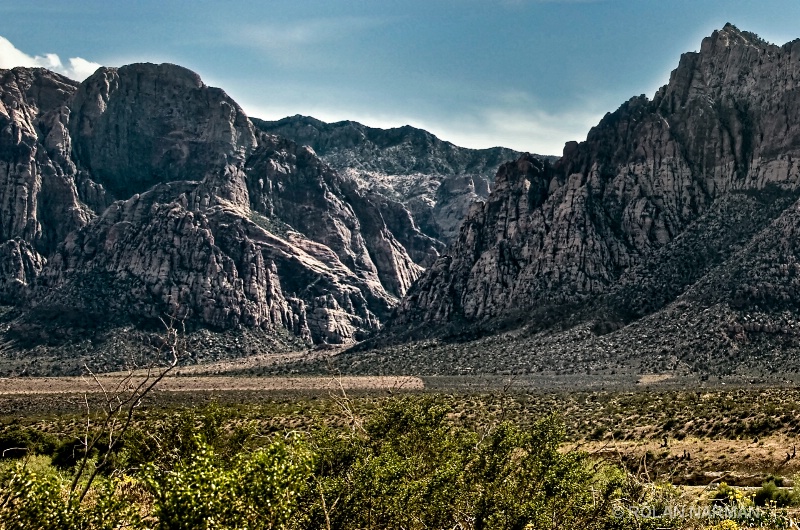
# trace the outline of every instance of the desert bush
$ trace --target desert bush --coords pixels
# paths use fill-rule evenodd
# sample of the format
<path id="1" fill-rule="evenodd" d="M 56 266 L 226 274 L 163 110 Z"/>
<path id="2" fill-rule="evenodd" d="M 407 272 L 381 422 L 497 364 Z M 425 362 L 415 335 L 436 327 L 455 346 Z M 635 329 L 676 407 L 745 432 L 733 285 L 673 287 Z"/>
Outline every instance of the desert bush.
<path id="1" fill-rule="evenodd" d="M 136 469 L 149 463 L 155 463 L 159 468 L 168 469 L 173 465 L 196 452 L 198 441 L 210 447 L 218 458 L 225 460 L 231 460 L 242 451 L 257 449 L 256 444 L 248 444 L 249 440 L 255 435 L 255 427 L 250 423 L 231 426 L 239 418 L 236 409 L 222 407 L 215 403 L 200 408 L 194 409 L 185 409 L 165 417 L 155 418 L 144 424 L 131 427 L 124 437 L 115 460 L 115 466 L 119 469 Z"/>
<path id="2" fill-rule="evenodd" d="M 727 519 L 729 520 L 724 520 L 717 524 L 709 528 L 709 530 L 740 530 L 740 527 L 735 521 Z"/>
<path id="3" fill-rule="evenodd" d="M 742 491 L 734 487 L 729 486 L 726 482 L 720 482 L 716 490 L 711 497 L 712 503 L 716 505 L 727 506 L 736 506 L 744 504 L 747 500 Z"/>
<path id="4" fill-rule="evenodd" d="M 786 507 L 797 503 L 793 492 L 789 490 L 780 488 L 774 480 L 769 480 L 762 485 L 754 494 L 753 501 L 756 506 L 763 506 Z"/>
<path id="5" fill-rule="evenodd" d="M 4 468 L 0 474 L 0 530 L 112 530 L 125 527 L 136 528 L 140 522 L 135 507 L 116 491 L 117 481 L 103 478 L 95 481 L 89 495 L 82 501 L 76 496 L 68 494 L 70 481 L 47 465 L 32 465 L 29 459 Z"/>
<path id="6" fill-rule="evenodd" d="M 434 528 L 452 527 L 459 522 L 454 520 L 454 506 L 464 493 L 460 475 L 468 463 L 468 451 L 478 443 L 477 434 L 452 428 L 445 420 L 448 408 L 429 399 L 423 401 L 403 399 L 389 402 L 361 424 L 357 424 L 348 430 L 338 430 L 322 427 L 313 432 L 311 442 L 318 456 L 315 467 L 315 486 L 304 499 L 304 525 L 315 528 L 334 527 L 378 528 L 395 527 L 418 528 L 423 525 Z"/>
<path id="7" fill-rule="evenodd" d="M 304 527 L 355 528 L 447 528 L 482 529 L 575 527 L 600 528 L 608 518 L 620 486 L 619 476 L 600 474 L 584 453 L 558 451 L 564 438 L 563 425 L 554 417 L 547 417 L 525 430 L 505 421 L 482 433 L 454 426 L 445 419 L 450 408 L 432 398 L 391 401 L 364 422 L 363 427 L 346 432 L 323 429 L 311 436 L 318 456 L 315 472 L 316 491 L 311 487 L 304 501 Z"/>
<path id="8" fill-rule="evenodd" d="M 18 458 L 26 456 L 30 454 L 48 454 L 54 450 L 58 443 L 56 437 L 36 429 L 17 425 L 11 425 L 0 433 L 0 458 Z"/>
<path id="9" fill-rule="evenodd" d="M 312 454 L 298 440 L 291 443 L 279 439 L 256 451 L 239 455 L 227 467 L 217 456 L 212 448 L 197 437 L 194 451 L 168 471 L 151 464 L 144 469 L 144 477 L 154 496 L 153 514 L 157 521 L 156 529 L 166 530 L 237 529 L 269 529 L 284 528 L 292 515 L 298 499 L 303 493 L 311 471 Z"/>
<path id="10" fill-rule="evenodd" d="M 669 516 L 670 508 L 699 500 L 683 498 L 684 492 L 667 484 L 650 484 L 616 466 L 567 446 L 563 421 L 558 416 L 502 420 L 511 408 L 502 403 L 490 407 L 478 400 L 471 405 L 491 411 L 490 421 L 466 423 L 456 401 L 440 395 L 370 400 L 368 407 L 343 399 L 336 402 L 343 410 L 325 404 L 325 415 L 306 420 L 301 432 L 265 434 L 270 430 L 254 427 L 244 409 L 216 407 L 185 409 L 176 414 L 152 411 L 128 431 L 109 465 L 90 483 L 85 473 L 76 486 L 69 483 L 75 469 L 54 467 L 49 458 L 28 455 L 22 459 L 0 461 L 0 530 L 28 528 L 99 529 L 123 528 L 160 530 L 217 528 L 266 529 L 354 528 L 365 529 L 547 529 L 706 528 L 721 521 L 719 517 L 688 521 Z M 734 519 L 742 527 L 781 528 L 786 516 L 762 509 Z M 739 490 L 720 484 L 711 501 L 717 508 L 754 506 Z M 766 505 L 777 506 L 783 493 L 772 481 L 762 488 Z M 99 456 L 93 455 L 86 469 L 94 469 Z M 630 395 L 630 402 L 643 399 L 638 393 Z M 79 495 L 88 483 L 88 494 Z M 647 413 L 646 403 L 637 409 Z"/>

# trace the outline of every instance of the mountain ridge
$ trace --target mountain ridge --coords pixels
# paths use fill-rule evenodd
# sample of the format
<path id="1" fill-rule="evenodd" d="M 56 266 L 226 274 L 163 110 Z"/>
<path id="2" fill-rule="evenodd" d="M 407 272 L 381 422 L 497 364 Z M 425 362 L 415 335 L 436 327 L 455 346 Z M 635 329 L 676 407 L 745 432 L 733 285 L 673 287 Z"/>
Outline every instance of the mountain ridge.
<path id="1" fill-rule="evenodd" d="M 800 185 L 800 123 L 793 118 L 800 99 L 800 40 L 778 47 L 729 24 L 703 40 L 700 51 L 683 54 L 667 85 L 657 91 L 652 101 L 643 96 L 631 98 L 589 131 L 586 142 L 567 144 L 562 158 L 551 165 L 526 155 L 500 168 L 494 189 L 485 203 L 473 206 L 456 240 L 413 286 L 384 330 L 341 360 L 340 370 L 378 369 L 366 359 L 380 357 L 382 370 L 408 371 L 410 365 L 429 371 L 445 358 L 459 374 L 480 371 L 597 371 L 616 374 L 621 370 L 712 372 L 774 370 L 780 361 L 788 369 L 800 369 L 790 358 L 800 345 L 793 331 L 799 322 L 794 304 L 796 250 L 791 243 Z M 414 349 L 419 339 L 425 338 L 424 354 Z M 359 352 L 378 347 L 369 357 Z"/>
<path id="2" fill-rule="evenodd" d="M 223 90 L 206 86 L 197 74 L 178 65 L 139 63 L 116 68 L 101 68 L 80 84 L 46 70 L 21 68 L 0 71 L 0 163 L 4 169 L 0 195 L 3 214 L 0 247 L 0 302 L 16 306 L 4 314 L 0 344 L 4 373 L 47 373 L 48 368 L 74 374 L 84 361 L 100 363 L 103 369 L 121 369 L 158 331 L 160 318 L 182 320 L 198 349 L 198 359 L 352 343 L 377 330 L 426 263 L 433 262 L 443 244 L 419 231 L 412 215 L 401 204 L 373 192 L 327 165 L 309 148 L 257 129 L 239 106 Z"/>
<path id="3" fill-rule="evenodd" d="M 0 351 L 4 373 L 45 373 L 49 366 L 72 372 L 98 352 L 106 368 L 122 366 L 117 350 L 134 356 L 136 345 L 154 341 L 158 318 L 170 313 L 186 320 L 199 361 L 308 347 L 359 345 L 322 361 L 280 364 L 274 372 L 326 371 L 329 362 L 344 373 L 474 374 L 585 373 L 612 375 L 627 372 L 748 374 L 800 369 L 799 281 L 800 133 L 800 39 L 778 47 L 729 24 L 703 40 L 699 51 L 683 54 L 669 81 L 650 99 L 639 95 L 628 100 L 589 131 L 586 141 L 568 143 L 559 159 L 517 153 L 487 177 L 497 159 L 457 148 L 411 126 L 382 132 L 353 122 L 329 124 L 300 116 L 271 123 L 249 119 L 222 90 L 206 88 L 195 74 L 172 65 L 141 65 L 101 70 L 80 85 L 40 70 L 0 71 L 0 164 L 8 184 L 0 187 L 0 300 L 17 306 L 2 313 Z"/>
<path id="4" fill-rule="evenodd" d="M 262 130 L 289 138 L 300 144 L 309 146 L 324 160 L 338 171 L 358 181 L 362 186 L 404 205 L 412 214 L 420 228 L 425 234 L 447 244 L 457 235 L 458 226 L 472 203 L 486 198 L 498 167 L 504 162 L 519 157 L 520 152 L 500 147 L 481 149 L 463 148 L 442 140 L 431 133 L 408 125 L 389 129 L 374 128 L 352 121 L 326 123 L 311 117 L 296 115 L 276 121 L 254 120 L 254 124 Z"/>

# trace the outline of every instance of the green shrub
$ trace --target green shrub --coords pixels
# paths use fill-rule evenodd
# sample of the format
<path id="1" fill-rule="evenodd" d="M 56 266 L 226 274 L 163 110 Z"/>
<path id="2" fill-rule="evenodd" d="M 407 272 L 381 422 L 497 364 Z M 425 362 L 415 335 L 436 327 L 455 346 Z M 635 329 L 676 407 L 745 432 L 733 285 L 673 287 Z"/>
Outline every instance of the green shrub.
<path id="1" fill-rule="evenodd" d="M 51 454 L 58 442 L 54 436 L 36 429 L 24 427 L 17 425 L 12 425 L 0 432 L 0 457 L 5 458 L 18 458 L 34 454 L 43 454 L 47 455 Z"/>
<path id="2" fill-rule="evenodd" d="M 575 527 L 600 528 L 609 515 L 620 486 L 619 475 L 599 473 L 584 453 L 559 451 L 564 435 L 563 426 L 554 416 L 538 422 L 528 430 L 504 422 L 482 434 L 454 426 L 445 420 L 450 408 L 433 398 L 392 400 L 365 421 L 363 429 L 345 432 L 322 429 L 311 438 L 318 455 L 315 476 L 318 480 L 317 491 L 310 490 L 303 500 L 304 521 L 297 526 L 308 528 L 332 527 L 337 528 L 467 528 L 482 529 Z"/>
<path id="3" fill-rule="evenodd" d="M 156 528 L 166 530 L 232 529 L 236 528 L 259 529 L 283 528 L 292 515 L 298 499 L 304 491 L 311 469 L 311 453 L 300 443 L 288 444 L 281 440 L 275 440 L 267 446 L 252 453 L 240 455 L 229 467 L 224 466 L 211 447 L 197 438 L 195 451 L 170 470 L 162 470 L 151 464 L 145 470 L 146 480 L 155 497 L 153 515 L 159 520 Z"/>
<path id="4" fill-rule="evenodd" d="M 122 469 L 137 468 L 153 462 L 160 468 L 168 469 L 196 451 L 198 440 L 210 447 L 218 458 L 231 460 L 240 452 L 247 449 L 255 449 L 246 443 L 254 434 L 252 425 L 239 426 L 232 429 L 228 427 L 237 414 L 235 410 L 212 404 L 196 409 L 184 409 L 166 418 L 151 422 L 145 426 L 134 426 L 128 430 L 114 462 L 115 466 Z"/>
<path id="5" fill-rule="evenodd" d="M 61 470 L 68 470 L 75 466 L 85 455 L 85 451 L 81 442 L 76 439 L 72 439 L 63 441 L 56 446 L 52 452 L 52 464 Z M 95 456 L 97 452 L 95 450 L 91 456 Z"/>
<path id="6" fill-rule="evenodd" d="M 741 490 L 731 486 L 724 482 L 720 482 L 715 492 L 711 498 L 712 504 L 716 505 L 733 506 L 740 506 L 747 500 Z"/>
<path id="7" fill-rule="evenodd" d="M 6 468 L 0 474 L 0 530 L 112 530 L 124 527 L 136 528 L 140 521 L 132 504 L 116 492 L 116 481 L 103 478 L 96 481 L 84 502 L 79 502 L 77 496 L 69 494 L 69 482 L 51 467 L 43 466 L 36 468 L 25 461 Z"/>
<path id="8" fill-rule="evenodd" d="M 344 410 L 350 426 L 333 428 L 324 420 L 302 437 L 259 437 L 237 411 L 215 407 L 183 411 L 171 417 L 151 418 L 127 432 L 125 442 L 80 502 L 65 471 L 81 456 L 80 446 L 67 442 L 54 452 L 61 469 L 38 457 L 0 463 L 0 530 L 30 528 L 77 529 L 146 528 L 154 530 L 217 529 L 403 528 L 409 530 L 467 528 L 471 530 L 577 528 L 584 530 L 628 527 L 630 521 L 613 513 L 623 495 L 627 501 L 641 498 L 640 483 L 617 468 L 592 459 L 584 452 L 564 450 L 564 425 L 555 415 L 524 426 L 503 422 L 472 429 L 452 420 L 453 406 L 440 397 L 389 398 L 362 418 L 354 410 Z M 83 491 L 88 473 L 84 474 L 75 491 Z M 86 469 L 94 469 L 95 454 Z"/>
<path id="9" fill-rule="evenodd" d="M 756 492 L 753 499 L 754 504 L 758 506 L 768 506 L 773 505 L 776 507 L 784 507 L 789 506 L 795 503 L 794 494 L 790 491 L 779 487 L 773 479 L 764 483 Z"/>
<path id="10" fill-rule="evenodd" d="M 454 504 L 463 493 L 461 474 L 468 462 L 468 452 L 479 440 L 474 433 L 452 429 L 446 421 L 448 408 L 431 399 L 419 400 L 404 399 L 389 401 L 365 421 L 362 429 L 343 432 L 320 427 L 312 437 L 311 442 L 318 456 L 315 468 L 316 490 L 310 490 L 303 500 L 304 518 L 303 527 L 318 528 L 330 525 L 336 528 L 372 528 L 405 527 L 452 528 L 458 521 L 453 518 Z"/>

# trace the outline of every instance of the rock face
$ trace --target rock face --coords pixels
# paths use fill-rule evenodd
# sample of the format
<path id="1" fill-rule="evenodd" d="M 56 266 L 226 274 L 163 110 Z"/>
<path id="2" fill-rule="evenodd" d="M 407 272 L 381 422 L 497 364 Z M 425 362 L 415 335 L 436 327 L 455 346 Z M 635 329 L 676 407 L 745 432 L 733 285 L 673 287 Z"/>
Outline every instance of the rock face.
<path id="1" fill-rule="evenodd" d="M 349 344 L 371 336 L 364 346 L 391 345 L 384 355 L 340 355 L 341 369 L 354 372 L 479 373 L 667 371 L 713 373 L 800 370 L 800 251 L 800 40 L 778 47 L 729 25 L 704 40 L 699 52 L 684 54 L 668 83 L 651 99 L 636 96 L 602 119 L 581 144 L 570 142 L 558 161 L 525 154 L 501 165 L 507 150 L 463 151 L 413 128 L 380 131 L 349 122 L 330 125 L 303 117 L 254 124 L 226 94 L 205 86 L 193 73 L 171 65 L 141 65 L 101 70 L 80 85 L 41 69 L 0 70 L 0 303 L 17 305 L 0 313 L 0 365 L 41 372 L 31 360 L 76 351 L 89 358 L 101 349 L 104 368 L 118 368 L 126 337 L 143 337 L 164 314 L 185 319 L 197 349 L 212 348 L 214 358 L 285 349 L 296 344 Z M 433 337 L 423 348 L 406 342 Z"/>
<path id="2" fill-rule="evenodd" d="M 409 210 L 415 221 L 425 234 L 446 243 L 457 237 L 459 226 L 473 201 L 487 198 L 490 185 L 500 164 L 518 157 L 520 153 L 501 147 L 481 150 L 462 148 L 441 140 L 426 131 L 408 126 L 388 130 L 368 127 L 356 122 L 348 121 L 330 124 L 308 117 L 298 115 L 273 122 L 254 120 L 255 125 L 265 132 L 281 135 L 303 145 L 309 145 L 326 162 L 340 172 L 358 181 L 362 186 L 387 199 L 401 203 Z"/>
<path id="3" fill-rule="evenodd" d="M 80 85 L 72 101 L 69 125 L 75 156 L 94 182 L 110 192 L 106 201 L 126 198 L 146 190 L 158 183 L 179 180 L 201 180 L 207 175 L 217 173 L 227 164 L 242 163 L 256 145 L 254 128 L 240 107 L 220 89 L 205 86 L 197 74 L 179 66 L 168 64 L 136 64 L 117 68 L 102 68 Z"/>
<path id="4" fill-rule="evenodd" d="M 38 277 L 46 263 L 45 259 L 32 248 L 30 244 L 23 240 L 16 238 L 0 244 L 0 303 L 13 304 L 23 296 L 26 290 L 34 280 Z"/>
<path id="5" fill-rule="evenodd" d="M 80 85 L 43 69 L 0 70 L 0 269 L 0 303 L 18 305 L 12 320 L 1 327 L 0 351 L 34 374 L 36 359 L 60 356 L 66 343 L 86 353 L 102 350 L 105 369 L 121 367 L 112 344 L 140 334 L 137 330 L 158 329 L 158 320 L 170 315 L 183 320 L 193 334 L 212 330 L 230 342 L 223 346 L 229 357 L 262 351 L 241 340 L 241 330 L 259 330 L 259 348 L 295 347 L 293 336 L 306 344 L 350 344 L 378 330 L 407 290 L 443 247 L 441 242 L 421 232 L 408 210 L 400 203 L 364 187 L 325 164 L 312 149 L 256 129 L 238 105 L 221 90 L 205 86 L 196 74 L 175 65 L 136 64 L 119 68 L 102 68 Z"/>
<path id="6" fill-rule="evenodd" d="M 66 105 L 77 89 L 77 83 L 47 70 L 16 68 L 12 70 L 0 70 L 0 197 L 0 242 L 19 237 L 41 252 L 48 253 L 71 231 L 84 225 L 91 217 L 91 213 L 79 200 L 75 181 L 76 169 L 70 157 L 71 141 L 67 128 L 70 112 Z"/>
<path id="7" fill-rule="evenodd" d="M 669 81 L 651 101 L 643 96 L 631 99 L 593 128 L 584 143 L 566 145 L 563 157 L 552 165 L 528 155 L 501 167 L 488 200 L 472 209 L 453 244 L 409 291 L 389 329 L 401 335 L 462 333 L 466 325 L 488 332 L 511 322 L 528 327 L 529 333 L 587 325 L 594 331 L 569 347 L 591 351 L 598 333 L 614 355 L 635 357 L 631 350 L 663 360 L 668 349 L 674 361 L 660 365 L 704 366 L 727 347 L 742 349 L 747 341 L 731 342 L 730 334 L 747 327 L 726 322 L 754 319 L 748 312 L 761 311 L 760 321 L 779 320 L 768 329 L 794 329 L 783 312 L 794 310 L 794 264 L 798 258 L 793 242 L 800 175 L 800 120 L 796 111 L 800 101 L 800 40 L 778 47 L 729 25 L 704 40 L 699 53 L 685 53 Z M 704 321 L 691 340 L 675 321 Z M 540 355 L 561 355 L 563 344 L 550 343 Z M 709 307 L 718 318 L 699 317 Z"/>
<path id="8" fill-rule="evenodd" d="M 297 146 L 294 142 L 263 134 L 261 149 L 248 161 L 249 187 L 252 209 L 269 218 L 277 218 L 305 236 L 328 247 L 344 265 L 375 286 L 386 285 L 394 296 L 402 296 L 421 271 L 389 230 L 377 206 L 351 182 L 342 178 L 319 160 L 310 148 Z M 376 291 L 373 295 L 377 297 L 383 296 Z"/>

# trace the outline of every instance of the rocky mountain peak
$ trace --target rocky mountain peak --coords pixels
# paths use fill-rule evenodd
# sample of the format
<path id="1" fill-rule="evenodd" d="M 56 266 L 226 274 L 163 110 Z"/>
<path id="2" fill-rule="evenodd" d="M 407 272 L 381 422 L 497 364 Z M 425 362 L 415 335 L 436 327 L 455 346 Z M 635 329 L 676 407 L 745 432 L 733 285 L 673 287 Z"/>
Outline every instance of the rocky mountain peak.
<path id="1" fill-rule="evenodd" d="M 328 124 L 312 118 L 299 115 L 272 122 L 254 121 L 261 130 L 283 136 L 310 147 L 334 169 L 358 182 L 360 186 L 366 188 L 390 201 L 398 203 L 410 211 L 417 227 L 427 236 L 440 242 L 434 246 L 439 250 L 456 236 L 459 225 L 474 201 L 486 198 L 497 169 L 501 164 L 518 156 L 518 152 L 503 148 L 477 149 L 462 148 L 440 139 L 429 132 L 408 125 L 389 129 L 374 128 L 352 121 L 345 121 Z M 429 264 L 425 257 L 420 263 Z"/>
<path id="2" fill-rule="evenodd" d="M 218 334 L 225 350 L 212 349 L 212 357 L 274 351 L 301 345 L 349 344 L 377 331 L 416 278 L 438 255 L 442 243 L 422 233 L 410 212 L 400 202 L 375 192 L 327 165 L 311 148 L 257 129 L 239 106 L 223 90 L 206 86 L 197 74 L 176 65 L 135 64 L 117 68 L 100 68 L 80 85 L 42 69 L 0 71 L 0 255 L 0 304 L 16 304 L 13 322 L 3 322 L 2 352 L 27 352 L 16 360 L 54 358 L 68 351 L 101 356 L 109 369 L 121 367 L 126 354 L 135 355 L 161 316 L 182 318 L 195 338 Z M 78 357 L 67 359 L 69 366 L 80 366 Z"/>
<path id="3" fill-rule="evenodd" d="M 20 109 L 18 102 L 23 101 L 27 102 L 27 107 L 35 112 L 33 118 L 37 118 L 62 106 L 74 93 L 78 86 L 78 83 L 61 75 L 43 68 L 30 68 L 19 67 L 8 70 L 1 70 L 3 91 L 5 96 L 3 104 L 15 107 L 14 101 L 18 101 L 16 108 Z M 3 113 L 8 114 L 8 108 Z"/>
<path id="4" fill-rule="evenodd" d="M 714 41 L 720 41 L 721 46 L 746 45 L 761 47 L 775 46 L 769 43 L 754 33 L 741 30 L 728 21 L 721 30 L 716 30 L 708 37 L 703 40 L 702 50 L 707 40 Z"/>
<path id="5" fill-rule="evenodd" d="M 0 187 L 0 242 L 20 237 L 39 252 L 51 251 L 68 232 L 85 224 L 91 216 L 91 212 L 79 200 L 74 178 L 77 170 L 71 159 L 71 139 L 68 131 L 69 109 L 67 105 L 79 85 L 68 78 L 40 68 L 15 68 L 11 70 L 0 70 L 0 172 L 3 176 L 3 183 Z"/>
<path id="6" fill-rule="evenodd" d="M 123 199 L 144 191 L 157 183 L 178 180 L 200 180 L 230 164 L 242 164 L 256 146 L 255 130 L 241 108 L 223 90 L 206 86 L 197 74 L 177 65 L 141 63 L 115 68 L 101 68 L 82 83 L 71 105 L 70 131 L 74 142 L 73 149 L 79 167 L 91 173 L 94 181 L 109 191 L 114 198 Z"/>
<path id="7" fill-rule="evenodd" d="M 483 205 L 474 207 L 451 245 L 410 290 L 388 330 L 406 336 L 488 333 L 508 325 L 528 327 L 528 338 L 545 329 L 550 335 L 529 339 L 541 345 L 542 354 L 562 359 L 566 342 L 590 357 L 593 350 L 631 356 L 630 345 L 652 345 L 650 352 L 666 350 L 694 365 L 701 356 L 729 347 L 747 348 L 741 341 L 730 347 L 727 322 L 743 320 L 747 311 L 782 311 L 794 280 L 776 280 L 768 263 L 794 263 L 799 257 L 793 247 L 769 231 L 787 232 L 800 185 L 800 85 L 800 43 L 775 46 L 729 24 L 703 41 L 700 51 L 684 54 L 669 80 L 653 97 L 635 96 L 607 115 L 588 133 L 586 142 L 566 144 L 563 157 L 550 166 L 527 155 L 500 167 L 491 193 Z M 708 285 L 726 285 L 725 303 L 710 296 Z M 679 322 L 695 319 L 704 331 L 698 335 L 680 327 Z M 767 329 L 786 329 L 785 315 L 759 318 L 781 321 Z M 773 279 L 766 283 L 744 270 L 757 270 Z M 762 263 L 748 245 L 757 246 L 769 260 Z M 771 292 L 769 305 L 751 293 Z M 602 334 L 607 350 L 598 350 L 596 333 Z M 678 344 L 692 347 L 680 352 Z"/>
<path id="8" fill-rule="evenodd" d="M 585 142 L 569 142 L 559 160 L 502 149 L 463 149 L 416 128 L 375 129 L 352 121 L 329 124 L 300 115 L 275 122 L 252 121 L 223 90 L 206 86 L 196 74 L 179 66 L 146 64 L 101 69 L 80 85 L 41 69 L 0 70 L 0 303 L 18 305 L 2 326 L 1 354 L 11 364 L 74 352 L 103 351 L 109 368 L 120 367 L 119 348 L 129 337 L 144 338 L 156 320 L 167 313 L 186 319 L 196 344 L 214 342 L 213 357 L 234 356 L 306 345 L 349 345 L 376 333 L 380 342 L 387 317 L 389 342 L 429 335 L 462 340 L 512 330 L 481 345 L 503 344 L 488 361 L 472 346 L 448 350 L 448 362 L 461 363 L 461 355 L 517 372 L 551 366 L 564 370 L 634 361 L 655 369 L 703 369 L 734 357 L 746 365 L 749 351 L 765 357 L 782 348 L 798 351 L 798 202 L 800 194 L 800 40 L 778 47 L 729 24 L 703 41 L 698 52 L 684 54 L 669 80 L 652 98 L 632 97 L 590 130 Z"/>

